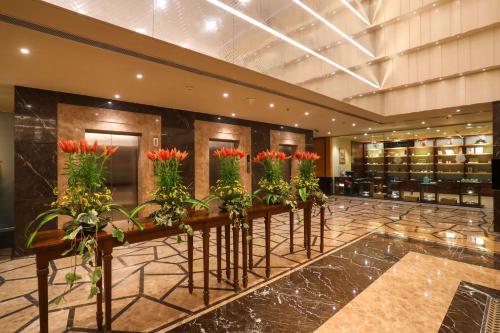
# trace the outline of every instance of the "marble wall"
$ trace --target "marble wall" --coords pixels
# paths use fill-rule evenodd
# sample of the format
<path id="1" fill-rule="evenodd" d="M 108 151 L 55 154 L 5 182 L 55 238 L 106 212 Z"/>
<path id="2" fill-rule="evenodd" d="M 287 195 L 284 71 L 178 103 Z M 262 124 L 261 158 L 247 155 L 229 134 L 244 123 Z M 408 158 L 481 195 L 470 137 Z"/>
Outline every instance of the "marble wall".
<path id="1" fill-rule="evenodd" d="M 99 113 L 105 110 L 123 111 L 160 117 L 161 148 L 175 147 L 189 151 L 192 155 L 184 163 L 182 171 L 186 184 L 190 186 L 191 193 L 195 194 L 195 122 L 199 121 L 247 127 L 250 134 L 250 145 L 248 151 L 253 157 L 259 152 L 271 147 L 271 131 L 283 131 L 302 134 L 305 138 L 305 150 L 313 151 L 313 131 L 277 125 L 219 116 L 120 101 L 110 101 L 106 99 L 23 87 L 15 87 L 15 228 L 15 249 L 18 255 L 26 252 L 24 245 L 24 230 L 26 225 L 41 211 L 47 208 L 54 199 L 53 188 L 57 186 L 58 167 L 57 163 L 58 117 L 58 105 L 63 104 L 84 107 L 79 110 L 83 112 Z M 250 181 L 252 188 L 256 188 L 258 179 L 262 174 L 262 168 L 252 162 Z M 55 223 L 46 227 L 51 228 L 57 227 Z"/>
<path id="2" fill-rule="evenodd" d="M 251 151 L 251 127 L 195 120 L 195 149 L 196 153 L 195 158 L 195 198 L 203 198 L 209 196 L 209 140 L 231 141 L 235 143 L 235 148 L 247 153 Z M 247 170 L 247 159 L 245 158 L 240 160 L 240 170 L 241 182 L 246 189 L 250 191 L 252 187 L 251 180 L 251 169 Z"/>
<path id="3" fill-rule="evenodd" d="M 270 149 L 275 151 L 279 151 L 280 145 L 285 145 L 294 147 L 295 152 L 305 151 L 306 139 L 304 134 L 285 131 L 270 130 Z M 292 158 L 291 173 L 292 178 L 296 176 L 298 171 L 298 161 Z"/>

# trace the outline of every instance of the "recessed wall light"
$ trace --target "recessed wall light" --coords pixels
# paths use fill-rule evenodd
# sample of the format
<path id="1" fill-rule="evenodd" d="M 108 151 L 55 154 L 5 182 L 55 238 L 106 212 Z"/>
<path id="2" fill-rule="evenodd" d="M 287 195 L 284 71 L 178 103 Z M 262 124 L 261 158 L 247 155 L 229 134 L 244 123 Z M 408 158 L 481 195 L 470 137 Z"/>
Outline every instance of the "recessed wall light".
<path id="1" fill-rule="evenodd" d="M 119 94 L 115 94 L 114 97 L 116 99 L 120 99 L 121 96 Z"/>
<path id="2" fill-rule="evenodd" d="M 30 54 L 30 49 L 26 48 L 21 48 L 19 49 L 20 53 L 25 55 Z"/>
<path id="3" fill-rule="evenodd" d="M 136 73 L 136 78 L 139 79 L 143 79 L 143 74 L 139 73 L 137 75 Z"/>
<path id="4" fill-rule="evenodd" d="M 270 108 L 274 108 L 275 106 L 275 104 L 274 103 L 270 103 L 269 106 Z"/>
<path id="5" fill-rule="evenodd" d="M 309 112 L 305 112 L 304 115 L 307 116 L 309 115 Z"/>
<path id="6" fill-rule="evenodd" d="M 224 98 L 228 98 L 229 96 L 230 95 L 226 92 L 224 92 L 223 95 Z"/>

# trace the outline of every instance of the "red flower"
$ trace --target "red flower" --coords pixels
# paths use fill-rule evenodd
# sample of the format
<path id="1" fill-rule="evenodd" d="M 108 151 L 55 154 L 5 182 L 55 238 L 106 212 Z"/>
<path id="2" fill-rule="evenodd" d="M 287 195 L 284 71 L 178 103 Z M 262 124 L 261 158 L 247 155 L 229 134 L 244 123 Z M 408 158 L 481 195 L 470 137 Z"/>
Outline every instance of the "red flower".
<path id="1" fill-rule="evenodd" d="M 265 159 L 274 159 L 285 160 L 291 157 L 289 156 L 282 152 L 276 152 L 267 150 L 259 153 L 257 155 L 254 159 L 255 160 L 253 161 L 258 163 Z"/>
<path id="2" fill-rule="evenodd" d="M 109 146 L 106 151 L 106 155 L 109 156 L 113 155 L 117 151 L 119 147 L 115 146 L 117 147 Z"/>
<path id="3" fill-rule="evenodd" d="M 147 154 L 147 158 L 153 161 L 157 159 L 158 157 L 156 153 L 154 152 L 148 152 Z"/>
<path id="4" fill-rule="evenodd" d="M 232 157 L 243 158 L 247 155 L 245 153 L 239 150 L 235 149 L 227 149 L 223 147 L 221 149 L 214 151 L 213 156 L 219 158 Z"/>
<path id="5" fill-rule="evenodd" d="M 87 153 L 89 152 L 91 148 L 90 147 L 86 141 L 87 140 L 80 140 L 80 153 Z"/>
<path id="6" fill-rule="evenodd" d="M 71 154 L 78 152 L 78 148 L 76 142 L 75 142 L 71 140 L 63 140 L 58 142 L 58 145 L 61 150 L 66 153 Z"/>
<path id="7" fill-rule="evenodd" d="M 293 157 L 297 159 L 318 160 L 320 157 L 318 154 L 310 152 L 297 152 L 299 153 L 295 153 Z"/>
<path id="8" fill-rule="evenodd" d="M 95 140 L 91 148 L 90 149 L 91 152 L 93 153 L 97 153 L 98 147 L 98 142 L 96 141 Z"/>

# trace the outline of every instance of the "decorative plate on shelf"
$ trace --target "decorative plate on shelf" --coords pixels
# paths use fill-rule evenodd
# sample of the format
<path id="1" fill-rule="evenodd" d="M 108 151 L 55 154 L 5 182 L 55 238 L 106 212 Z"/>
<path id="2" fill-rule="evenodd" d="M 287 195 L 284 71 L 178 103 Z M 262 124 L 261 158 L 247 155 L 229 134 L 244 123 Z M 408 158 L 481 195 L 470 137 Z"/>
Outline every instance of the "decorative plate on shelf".
<path id="1" fill-rule="evenodd" d="M 466 161 L 466 158 L 464 154 L 457 154 L 457 155 L 455 159 L 457 163 L 462 163 Z"/>

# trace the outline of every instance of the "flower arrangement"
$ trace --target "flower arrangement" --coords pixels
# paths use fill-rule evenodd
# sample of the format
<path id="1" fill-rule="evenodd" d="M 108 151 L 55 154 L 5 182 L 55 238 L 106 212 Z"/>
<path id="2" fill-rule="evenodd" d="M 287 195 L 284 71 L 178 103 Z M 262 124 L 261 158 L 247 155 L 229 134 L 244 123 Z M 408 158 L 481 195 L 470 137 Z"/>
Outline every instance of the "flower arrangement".
<path id="1" fill-rule="evenodd" d="M 315 205 L 323 206 L 326 202 L 327 198 L 320 189 L 319 184 L 319 179 L 315 175 L 316 162 L 320 157 L 318 154 L 310 152 L 297 152 L 293 157 L 299 161 L 298 170 L 298 175 L 293 180 L 294 185 L 302 201 L 305 201 L 309 199 L 313 200 Z"/>
<path id="2" fill-rule="evenodd" d="M 113 210 L 118 211 L 135 224 L 142 230 L 143 226 L 133 217 L 128 214 L 123 207 L 112 203 L 111 191 L 105 186 L 105 162 L 117 151 L 118 147 L 106 146 L 99 146 L 96 140 L 91 146 L 84 140 L 77 142 L 70 140 L 58 141 L 59 147 L 66 157 L 65 166 L 65 173 L 67 177 L 67 187 L 61 194 L 54 188 L 54 194 L 59 195 L 58 199 L 51 204 L 52 208 L 38 215 L 28 226 L 27 231 L 36 226 L 27 239 L 27 247 L 31 246 L 41 228 L 52 220 L 62 216 L 67 216 L 70 220 L 64 226 L 65 235 L 62 239 L 71 241 L 71 247 L 62 254 L 66 255 L 73 251 L 81 256 L 83 264 L 88 264 L 92 267 L 89 276 L 91 284 L 89 299 L 101 292 L 96 284 L 101 279 L 102 271 L 101 267 L 96 265 L 93 259 L 98 249 L 97 233 L 109 223 L 113 226 L 113 236 L 121 242 L 125 241 L 123 231 L 113 223 L 109 212 Z M 65 275 L 67 286 L 71 289 L 76 282 L 83 278 L 76 271 L 76 260 L 72 270 Z M 58 303 L 62 300 L 62 296 L 55 299 L 54 303 Z"/>
<path id="3" fill-rule="evenodd" d="M 296 204 L 293 197 L 291 185 L 283 179 L 283 162 L 291 157 L 284 154 L 286 153 L 269 151 L 262 151 L 254 158 L 254 162 L 261 164 L 264 168 L 264 176 L 258 181 L 259 188 L 256 192 L 264 192 L 264 202 L 268 205 L 275 205 L 284 204 L 295 208 Z"/>
<path id="4" fill-rule="evenodd" d="M 243 221 L 246 216 L 246 209 L 252 205 L 252 196 L 246 192 L 240 181 L 239 163 L 240 159 L 245 157 L 246 154 L 236 149 L 230 149 L 222 148 L 213 152 L 213 156 L 219 159 L 220 165 L 220 174 L 215 186 L 212 187 L 212 192 L 216 198 L 222 200 L 221 210 L 229 212 L 229 217 L 233 222 L 246 228 L 249 226 Z"/>
<path id="5" fill-rule="evenodd" d="M 200 200 L 192 199 L 187 188 L 183 183 L 180 168 L 181 164 L 189 155 L 187 151 L 180 151 L 175 148 L 168 150 L 161 149 L 157 151 L 148 152 L 146 157 L 154 163 L 155 187 L 156 187 L 152 194 L 153 199 L 135 208 L 130 215 L 135 216 L 150 203 L 160 207 L 150 215 L 156 225 L 171 227 L 175 223 L 179 222 L 179 228 L 192 236 L 193 231 L 190 225 L 182 223 L 188 214 L 187 203 L 195 207 L 201 206 L 208 209 L 208 204 Z M 177 241 L 182 241 L 179 235 Z"/>

